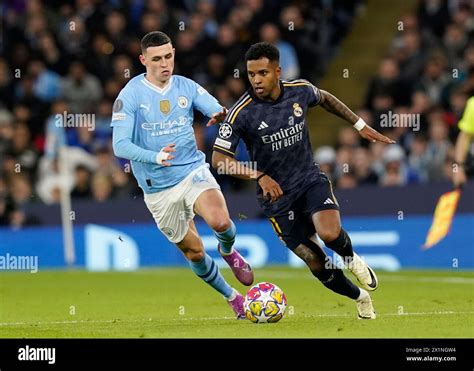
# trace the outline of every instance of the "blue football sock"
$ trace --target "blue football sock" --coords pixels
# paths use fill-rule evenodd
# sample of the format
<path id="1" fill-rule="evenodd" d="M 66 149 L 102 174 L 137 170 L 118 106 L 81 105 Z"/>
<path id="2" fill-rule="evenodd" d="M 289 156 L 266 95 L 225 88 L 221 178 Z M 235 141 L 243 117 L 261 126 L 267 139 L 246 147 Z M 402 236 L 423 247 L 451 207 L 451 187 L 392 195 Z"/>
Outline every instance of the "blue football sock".
<path id="1" fill-rule="evenodd" d="M 233 293 L 233 289 L 225 280 L 221 274 L 216 263 L 214 261 L 207 253 L 202 260 L 198 262 L 194 262 L 190 261 L 191 268 L 195 274 L 208 284 L 227 298 L 231 297 Z"/>
<path id="2" fill-rule="evenodd" d="M 232 251 L 232 247 L 235 241 L 236 232 L 236 228 L 235 225 L 231 219 L 231 226 L 226 230 L 222 232 L 218 232 L 214 231 L 215 234 L 220 244 L 221 250 L 224 254 L 230 254 Z"/>

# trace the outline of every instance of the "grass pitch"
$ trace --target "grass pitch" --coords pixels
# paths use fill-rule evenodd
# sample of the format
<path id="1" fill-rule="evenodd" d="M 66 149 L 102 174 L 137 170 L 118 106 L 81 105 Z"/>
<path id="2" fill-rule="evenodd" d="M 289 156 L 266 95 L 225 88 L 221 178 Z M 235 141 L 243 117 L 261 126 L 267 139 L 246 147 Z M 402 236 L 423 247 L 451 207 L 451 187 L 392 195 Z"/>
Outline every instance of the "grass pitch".
<path id="1" fill-rule="evenodd" d="M 41 271 L 35 274 L 14 272 L 0 274 L 0 338 L 418 338 L 474 338 L 474 272 L 458 271 L 422 271 L 378 272 L 379 288 L 372 295 L 378 318 L 372 321 L 358 320 L 355 303 L 328 290 L 305 269 L 296 269 L 274 267 L 256 270 L 256 282 L 269 281 L 281 287 L 288 298 L 287 312 L 280 322 L 272 324 L 254 324 L 249 321 L 237 321 L 232 316 L 232 311 L 223 298 L 185 268 L 150 269 L 131 272 L 92 273 L 83 271 Z M 246 288 L 237 283 L 229 269 L 221 270 L 229 283 L 244 293 Z"/>

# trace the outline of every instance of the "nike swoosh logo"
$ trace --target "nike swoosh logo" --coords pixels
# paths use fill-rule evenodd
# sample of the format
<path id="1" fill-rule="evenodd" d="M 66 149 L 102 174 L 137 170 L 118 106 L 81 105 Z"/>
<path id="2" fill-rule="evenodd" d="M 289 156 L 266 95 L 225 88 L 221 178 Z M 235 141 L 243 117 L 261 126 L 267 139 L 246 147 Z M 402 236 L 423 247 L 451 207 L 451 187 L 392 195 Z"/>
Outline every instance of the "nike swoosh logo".
<path id="1" fill-rule="evenodd" d="M 375 277 L 375 275 L 371 268 L 367 266 L 369 273 L 371 277 L 372 282 L 369 284 L 367 285 L 372 288 L 376 288 L 377 286 L 377 281 Z"/>

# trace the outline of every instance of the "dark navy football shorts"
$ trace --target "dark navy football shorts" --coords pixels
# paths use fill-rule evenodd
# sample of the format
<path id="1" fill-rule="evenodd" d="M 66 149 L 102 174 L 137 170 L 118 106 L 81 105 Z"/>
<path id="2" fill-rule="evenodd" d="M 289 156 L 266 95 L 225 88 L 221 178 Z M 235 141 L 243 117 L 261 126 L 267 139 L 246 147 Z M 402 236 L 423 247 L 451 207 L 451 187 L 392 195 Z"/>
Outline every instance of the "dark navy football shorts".
<path id="1" fill-rule="evenodd" d="M 331 183 L 324 173 L 318 181 L 311 184 L 292 204 L 289 209 L 284 212 L 269 216 L 269 219 L 276 234 L 285 244 L 289 249 L 293 250 L 317 232 L 312 221 L 312 215 L 318 211 L 332 209 L 339 210 L 339 205 L 333 193 Z"/>

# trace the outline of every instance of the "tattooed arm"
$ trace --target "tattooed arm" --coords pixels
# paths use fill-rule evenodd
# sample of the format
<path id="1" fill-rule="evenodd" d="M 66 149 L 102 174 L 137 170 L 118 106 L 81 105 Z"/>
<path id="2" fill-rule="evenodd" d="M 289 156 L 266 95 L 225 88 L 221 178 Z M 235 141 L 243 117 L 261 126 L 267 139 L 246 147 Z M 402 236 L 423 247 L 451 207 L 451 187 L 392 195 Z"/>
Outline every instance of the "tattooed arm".
<path id="1" fill-rule="evenodd" d="M 354 125 L 359 132 L 362 137 L 373 142 L 379 141 L 386 143 L 396 143 L 393 140 L 381 134 L 369 126 L 360 118 L 349 108 L 335 96 L 328 92 L 320 89 L 321 98 L 319 105 L 329 112 L 330 112 Z"/>
<path id="2" fill-rule="evenodd" d="M 330 93 L 324 90 L 320 90 L 321 95 L 321 99 L 319 105 L 329 112 L 330 112 L 347 121 L 351 123 L 351 124 L 355 124 L 359 119 L 359 118 L 355 113 L 336 97 Z"/>

